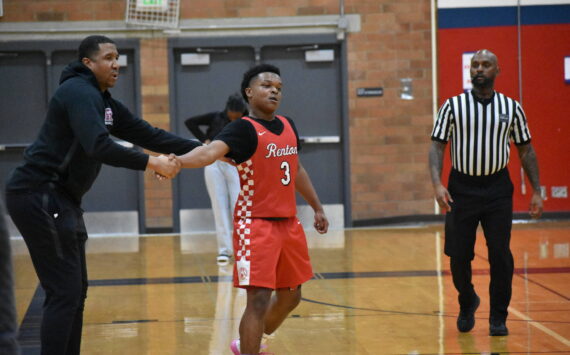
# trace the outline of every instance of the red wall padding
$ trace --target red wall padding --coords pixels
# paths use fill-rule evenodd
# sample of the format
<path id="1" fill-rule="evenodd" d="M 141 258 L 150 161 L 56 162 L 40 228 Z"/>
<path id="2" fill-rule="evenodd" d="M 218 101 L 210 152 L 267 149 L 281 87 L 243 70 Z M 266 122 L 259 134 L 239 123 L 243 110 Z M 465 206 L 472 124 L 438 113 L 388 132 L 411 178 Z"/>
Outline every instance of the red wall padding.
<path id="1" fill-rule="evenodd" d="M 545 211 L 570 211 L 570 198 L 551 198 L 551 186 L 570 186 L 570 85 L 564 82 L 564 56 L 570 56 L 570 24 L 523 26 L 521 31 L 522 47 L 522 104 L 527 116 L 532 137 L 532 143 L 537 153 L 539 161 L 541 184 L 547 188 L 547 199 L 545 203 Z M 440 106 L 446 98 L 462 93 L 462 80 L 461 59 L 463 53 L 485 48 L 490 50 L 498 56 L 501 72 L 496 81 L 496 90 L 520 101 L 519 93 L 517 28 L 513 26 L 465 28 L 457 29 L 438 29 L 438 93 Z M 513 143 L 509 168 L 515 188 L 514 207 L 516 212 L 528 211 L 531 189 L 526 181 L 526 196 L 521 193 L 521 169 L 516 148 Z M 447 152 L 444 175 L 446 180 L 450 165 L 449 155 Z"/>

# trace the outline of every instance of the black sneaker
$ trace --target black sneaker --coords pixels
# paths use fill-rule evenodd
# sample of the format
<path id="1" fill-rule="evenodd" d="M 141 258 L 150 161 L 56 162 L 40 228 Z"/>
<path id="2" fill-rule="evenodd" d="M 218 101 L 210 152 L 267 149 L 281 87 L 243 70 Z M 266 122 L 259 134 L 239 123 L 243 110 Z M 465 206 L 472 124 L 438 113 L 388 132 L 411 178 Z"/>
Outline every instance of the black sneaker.
<path id="1" fill-rule="evenodd" d="M 480 304 L 480 298 L 475 294 L 475 300 L 471 307 L 465 309 L 461 309 L 457 319 L 457 327 L 460 332 L 468 332 L 473 329 L 475 323 L 475 319 L 474 315 L 476 311 Z"/>
<path id="2" fill-rule="evenodd" d="M 492 320 L 491 319 L 489 328 L 490 332 L 490 336 L 505 336 L 509 334 L 508 327 L 507 329 L 505 321 L 499 320 Z"/>

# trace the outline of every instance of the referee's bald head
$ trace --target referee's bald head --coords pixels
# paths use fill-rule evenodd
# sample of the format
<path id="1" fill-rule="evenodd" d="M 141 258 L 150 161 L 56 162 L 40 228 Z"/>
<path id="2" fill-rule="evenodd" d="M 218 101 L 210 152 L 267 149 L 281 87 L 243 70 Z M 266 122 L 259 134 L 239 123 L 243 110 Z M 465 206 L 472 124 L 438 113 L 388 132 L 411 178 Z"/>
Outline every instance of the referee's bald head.
<path id="1" fill-rule="evenodd" d="M 475 89 L 476 88 L 493 88 L 495 79 L 500 71 L 497 56 L 487 49 L 480 49 L 472 56 L 470 69 L 471 81 Z"/>
<path id="2" fill-rule="evenodd" d="M 481 49 L 477 51 L 476 51 L 471 60 L 473 61 L 475 57 L 481 58 L 482 57 L 493 62 L 497 65 L 498 65 L 498 59 L 496 55 L 494 53 L 487 49 Z"/>

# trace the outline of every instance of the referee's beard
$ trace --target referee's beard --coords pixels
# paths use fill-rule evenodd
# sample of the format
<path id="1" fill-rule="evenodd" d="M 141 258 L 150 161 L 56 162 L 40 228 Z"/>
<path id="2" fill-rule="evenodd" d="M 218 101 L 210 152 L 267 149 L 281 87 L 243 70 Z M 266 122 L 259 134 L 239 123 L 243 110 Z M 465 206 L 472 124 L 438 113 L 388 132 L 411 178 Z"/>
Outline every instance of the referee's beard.
<path id="1" fill-rule="evenodd" d="M 489 78 L 482 76 L 476 76 L 472 78 L 472 86 L 480 90 L 487 89 L 492 89 L 494 86 L 494 78 Z M 481 78 L 484 80 L 475 80 L 478 79 Z"/>

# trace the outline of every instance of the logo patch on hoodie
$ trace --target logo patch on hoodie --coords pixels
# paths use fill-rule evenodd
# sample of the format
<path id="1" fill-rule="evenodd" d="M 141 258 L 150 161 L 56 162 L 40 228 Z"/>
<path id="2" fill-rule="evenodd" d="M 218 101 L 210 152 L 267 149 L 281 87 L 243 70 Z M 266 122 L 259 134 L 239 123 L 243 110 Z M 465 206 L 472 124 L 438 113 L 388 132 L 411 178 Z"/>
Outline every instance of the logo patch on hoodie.
<path id="1" fill-rule="evenodd" d="M 112 108 L 105 108 L 105 116 L 104 121 L 105 125 L 113 125 L 113 113 L 111 109 Z"/>

